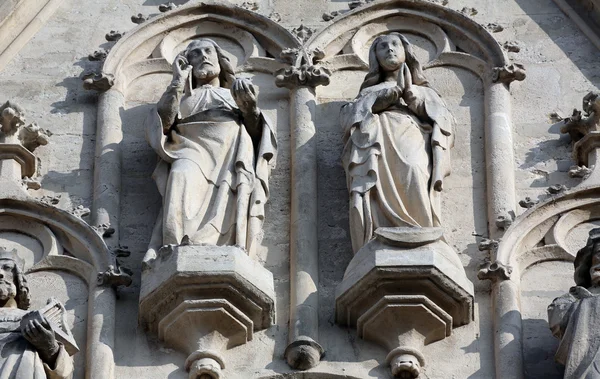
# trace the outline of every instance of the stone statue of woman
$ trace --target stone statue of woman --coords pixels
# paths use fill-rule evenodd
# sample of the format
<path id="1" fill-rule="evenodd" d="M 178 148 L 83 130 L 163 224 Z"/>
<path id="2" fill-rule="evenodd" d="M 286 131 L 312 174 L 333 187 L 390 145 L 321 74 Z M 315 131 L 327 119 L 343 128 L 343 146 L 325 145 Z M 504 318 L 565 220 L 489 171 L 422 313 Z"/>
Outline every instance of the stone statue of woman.
<path id="1" fill-rule="evenodd" d="M 449 151 L 454 141 L 454 119 L 441 97 L 429 84 L 408 40 L 398 32 L 376 37 L 369 51 L 369 69 L 356 99 L 342 107 L 340 118 L 343 129 L 345 146 L 342 158 L 347 177 L 347 183 L 350 194 L 350 225 L 353 248 L 355 253 L 371 239 L 375 230 L 380 227 L 440 227 L 440 195 L 444 179 L 450 173 L 450 160 Z"/>
<path id="2" fill-rule="evenodd" d="M 251 252 L 261 231 L 265 204 L 268 198 L 268 179 L 276 154 L 276 139 L 275 130 L 257 106 L 257 90 L 248 80 L 236 78 L 230 62 L 218 45 L 210 39 L 202 38 L 191 42 L 185 50 L 175 58 L 173 65 L 173 80 L 146 121 L 148 141 L 160 158 L 153 175 L 163 199 L 163 205 L 144 262 L 153 261 L 160 246 L 187 244 L 237 245 Z"/>

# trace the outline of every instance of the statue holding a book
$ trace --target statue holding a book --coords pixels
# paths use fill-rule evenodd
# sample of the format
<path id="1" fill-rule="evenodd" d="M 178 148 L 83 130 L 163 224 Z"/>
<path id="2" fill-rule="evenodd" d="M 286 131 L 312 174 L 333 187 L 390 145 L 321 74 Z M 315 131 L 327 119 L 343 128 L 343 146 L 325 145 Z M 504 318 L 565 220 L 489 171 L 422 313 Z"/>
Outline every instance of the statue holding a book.
<path id="1" fill-rule="evenodd" d="M 0 374 L 1 378 L 16 379 L 24 378 L 39 379 L 72 379 L 73 365 L 71 355 L 76 352 L 77 348 L 68 330 L 64 328 L 64 307 L 55 300 L 50 301 L 46 307 L 39 311 L 28 312 L 30 301 L 29 288 L 23 273 L 23 266 L 22 261 L 15 252 L 0 251 L 0 352 Z"/>

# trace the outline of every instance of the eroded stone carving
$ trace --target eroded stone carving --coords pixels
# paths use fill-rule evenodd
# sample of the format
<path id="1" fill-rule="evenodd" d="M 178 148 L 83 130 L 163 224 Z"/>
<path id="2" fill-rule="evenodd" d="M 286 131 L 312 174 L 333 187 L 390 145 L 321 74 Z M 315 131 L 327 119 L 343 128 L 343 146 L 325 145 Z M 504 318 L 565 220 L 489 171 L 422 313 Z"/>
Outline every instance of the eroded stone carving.
<path id="1" fill-rule="evenodd" d="M 136 15 L 131 16 L 131 21 L 136 24 L 141 24 L 148 20 L 150 17 L 151 16 L 147 16 L 140 13 L 139 13 Z"/>
<path id="2" fill-rule="evenodd" d="M 16 253 L 3 250 L 0 253 L 0 273 L 2 277 L 0 284 L 0 348 L 3 352 L 0 356 L 0 373 L 8 374 L 10 378 L 55 379 L 71 379 L 73 371 L 73 361 L 57 334 L 57 326 L 45 317 L 44 312 L 28 312 L 30 297 L 28 285 L 23 273 L 23 262 Z"/>
<path id="3" fill-rule="evenodd" d="M 318 62 L 323 58 L 324 54 L 322 51 L 317 49 L 309 52 L 303 49 L 286 49 L 282 51 L 280 58 L 292 66 L 278 71 L 275 75 L 275 82 L 278 87 L 285 87 L 291 89 L 302 86 L 314 88 L 320 85 L 329 85 L 331 72 L 326 68 L 317 66 Z"/>
<path id="4" fill-rule="evenodd" d="M 159 11 L 163 13 L 166 12 L 170 11 L 177 8 L 179 6 L 171 2 L 168 3 L 160 4 L 158 8 L 159 8 Z"/>
<path id="5" fill-rule="evenodd" d="M 97 280 L 97 284 L 101 286 L 109 286 L 116 287 L 123 286 L 127 287 L 131 285 L 132 281 L 131 277 L 132 273 L 130 270 L 118 265 L 116 266 L 110 265 L 105 272 L 98 273 Z"/>
<path id="6" fill-rule="evenodd" d="M 37 160 L 33 152 L 37 147 L 48 144 L 48 139 L 52 133 L 39 127 L 34 123 L 26 125 L 25 118 L 25 111 L 18 105 L 8 101 L 0 107 L 0 180 L 2 193 L 6 196 L 10 194 L 20 196 L 25 188 L 34 189 L 40 188 L 40 183 L 33 179 L 37 174 Z"/>
<path id="7" fill-rule="evenodd" d="M 582 116 L 582 112 L 580 110 L 574 109 L 571 117 L 569 117 L 564 120 L 564 124 L 561 128 L 561 133 L 568 133 L 573 141 L 578 141 L 590 132 L 593 131 L 597 131 L 600 127 L 600 100 L 598 100 L 599 93 L 590 92 L 583 98 L 583 110 L 585 113 L 585 117 Z"/>
<path id="8" fill-rule="evenodd" d="M 34 123 L 25 126 L 25 111 L 18 105 L 7 101 L 4 105 L 0 106 L 0 122 L 1 128 L 0 143 L 19 143 L 32 153 L 39 146 L 47 145 L 49 141 L 48 139 L 52 134 L 50 131 L 42 129 Z"/>
<path id="9" fill-rule="evenodd" d="M 161 246 L 171 244 L 179 245 L 186 238 L 192 244 L 237 245 L 251 252 L 261 232 L 265 204 L 268 199 L 268 181 L 271 164 L 275 161 L 277 146 L 275 130 L 257 105 L 257 88 L 246 79 L 236 78 L 230 62 L 215 42 L 209 39 L 198 39 L 189 44 L 186 50 L 177 56 L 173 64 L 173 80 L 147 120 L 147 139 L 160 158 L 153 176 L 163 197 L 163 206 L 144 262 L 152 260 Z"/>
<path id="10" fill-rule="evenodd" d="M 521 81 L 525 79 L 526 75 L 524 66 L 522 64 L 515 63 L 502 67 L 497 67 L 493 69 L 492 74 L 492 82 L 499 82 L 508 84 L 514 81 Z"/>
<path id="11" fill-rule="evenodd" d="M 512 267 L 503 264 L 500 262 L 496 261 L 486 263 L 480 270 L 477 275 L 479 280 L 509 280 L 513 271 Z"/>
<path id="12" fill-rule="evenodd" d="M 450 151 L 454 143 L 454 119 L 441 97 L 429 84 L 408 40 L 398 32 L 376 38 L 369 51 L 370 67 L 357 98 L 343 107 L 340 114 L 344 135 L 345 146 L 342 158 L 347 177 L 347 183 L 350 194 L 350 222 L 352 243 L 355 252 L 372 239 L 374 230 L 379 227 L 440 227 L 440 194 L 443 189 L 444 178 L 450 173 Z"/>
<path id="13" fill-rule="evenodd" d="M 115 42 L 122 38 L 122 37 L 124 33 L 119 32 L 119 31 L 112 30 L 105 35 L 105 39 L 110 42 Z"/>
<path id="14" fill-rule="evenodd" d="M 307 41 L 314 33 L 314 29 L 301 24 L 300 26 L 291 30 L 292 34 L 300 41 L 303 43 Z"/>
<path id="15" fill-rule="evenodd" d="M 105 91 L 111 88 L 114 84 L 114 77 L 109 74 L 92 72 L 90 73 L 86 73 L 82 76 L 84 89 L 90 90 Z"/>
<path id="16" fill-rule="evenodd" d="M 550 328 L 554 336 L 561 340 L 555 356 L 556 361 L 565 365 L 564 378 L 568 379 L 591 378 L 600 375 L 597 366 L 600 361 L 598 354 L 600 350 L 600 341 L 597 337 L 599 332 L 596 326 L 600 309 L 600 246 L 600 227 L 589 231 L 589 238 L 585 247 L 578 251 L 574 264 L 575 269 L 574 278 L 576 286 L 570 288 L 569 293 L 555 299 L 548 308 L 548 319 Z"/>

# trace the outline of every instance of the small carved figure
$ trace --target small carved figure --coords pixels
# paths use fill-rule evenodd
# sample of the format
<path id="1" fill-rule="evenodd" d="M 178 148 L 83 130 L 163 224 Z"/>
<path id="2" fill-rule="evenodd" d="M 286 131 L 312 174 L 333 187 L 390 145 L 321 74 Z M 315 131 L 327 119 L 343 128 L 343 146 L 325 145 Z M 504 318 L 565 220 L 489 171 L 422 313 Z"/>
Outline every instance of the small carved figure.
<path id="1" fill-rule="evenodd" d="M 185 51 L 178 55 L 173 63 L 173 80 L 147 120 L 147 140 L 161 158 L 153 175 L 163 199 L 163 206 L 144 262 L 152 260 L 161 246 L 170 244 L 179 245 L 184 241 L 188 244 L 237 245 L 251 251 L 261 231 L 265 204 L 268 198 L 268 179 L 276 154 L 276 131 L 257 106 L 257 89 L 246 79 L 236 78 L 231 63 L 219 46 L 212 40 L 203 38 L 191 42 Z"/>
<path id="2" fill-rule="evenodd" d="M 450 172 L 450 150 L 454 142 L 454 119 L 441 97 L 429 84 L 408 40 L 398 32 L 376 37 L 369 51 L 369 69 L 356 99 L 342 107 L 340 118 L 343 129 L 345 146 L 342 158 L 347 177 L 347 183 L 350 194 L 350 225 L 353 248 L 355 252 L 372 239 L 374 230 L 380 227 L 440 227 L 440 195 L 444 179 Z"/>
<path id="3" fill-rule="evenodd" d="M 560 133 L 568 133 L 573 141 L 577 142 L 591 131 L 600 131 L 600 93 L 590 92 L 583 98 L 583 110 L 585 113 L 585 117 L 582 117 L 581 111 L 574 109 L 572 116 L 564 120 L 564 125 L 561 126 Z"/>
<path id="4" fill-rule="evenodd" d="M 73 363 L 63 344 L 58 341 L 54 329 L 44 315 L 39 313 L 34 317 L 27 311 L 30 302 L 29 289 L 22 271 L 22 262 L 16 254 L 2 250 L 0 254 L 0 327 L 0 376 L 4 378 L 59 379 L 67 379 L 72 377 Z"/>
<path id="5" fill-rule="evenodd" d="M 574 278 L 576 285 L 570 289 L 569 293 L 555 299 L 548 308 L 548 318 L 550 328 L 554 336 L 561 340 L 555 356 L 556 361 L 565 365 L 564 378 L 577 379 L 596 378 L 600 377 L 600 333 L 597 326 L 600 314 L 600 227 L 589 231 L 589 238 L 585 247 L 578 251 L 574 264 L 575 268 Z"/>

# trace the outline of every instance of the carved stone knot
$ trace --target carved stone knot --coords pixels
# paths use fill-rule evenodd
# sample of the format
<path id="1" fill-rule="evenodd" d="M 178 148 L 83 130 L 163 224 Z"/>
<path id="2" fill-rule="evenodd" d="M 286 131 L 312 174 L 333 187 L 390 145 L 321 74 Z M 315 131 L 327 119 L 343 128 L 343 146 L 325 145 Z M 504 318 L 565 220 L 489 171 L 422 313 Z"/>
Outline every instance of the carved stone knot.
<path id="1" fill-rule="evenodd" d="M 497 67 L 493 68 L 492 75 L 492 79 L 494 83 L 499 83 L 497 82 L 508 84 L 516 80 L 519 81 L 523 81 L 526 77 L 525 67 L 521 64 L 515 63 L 514 64 L 508 65 L 501 67 Z"/>
<path id="2" fill-rule="evenodd" d="M 498 261 L 493 262 L 489 262 L 482 267 L 478 273 L 477 277 L 481 280 L 509 280 L 513 272 L 513 268 Z"/>
<path id="3" fill-rule="evenodd" d="M 116 287 L 123 286 L 127 287 L 131 285 L 132 281 L 131 274 L 132 273 L 126 272 L 129 271 L 119 266 L 116 267 L 110 264 L 105 272 L 98 273 L 97 282 L 98 286 L 109 286 Z"/>

